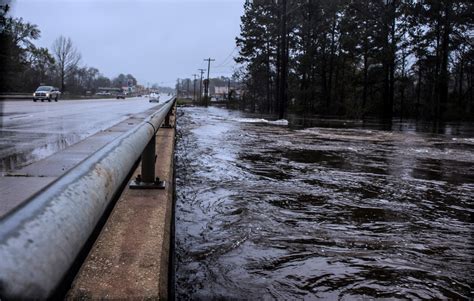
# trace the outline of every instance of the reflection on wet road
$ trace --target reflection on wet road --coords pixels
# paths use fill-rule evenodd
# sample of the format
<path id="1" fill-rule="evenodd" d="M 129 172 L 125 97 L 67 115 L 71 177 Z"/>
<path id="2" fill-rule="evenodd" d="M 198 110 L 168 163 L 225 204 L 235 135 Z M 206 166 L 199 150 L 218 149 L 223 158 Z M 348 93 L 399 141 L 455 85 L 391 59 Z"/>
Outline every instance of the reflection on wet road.
<path id="1" fill-rule="evenodd" d="M 176 282 L 178 299 L 234 298 L 239 299 L 341 299 L 346 300 L 376 298 L 407 299 L 466 299 L 473 296 L 474 246 L 472 242 L 474 205 L 474 138 L 469 136 L 432 134 L 413 131 L 387 131 L 359 128 L 336 128 L 329 125 L 302 129 L 294 129 L 243 117 L 237 113 L 215 108 L 180 108 L 178 121 L 176 238 L 177 260 Z"/>
<path id="2" fill-rule="evenodd" d="M 2 102 L 2 110 L 0 114 L 0 172 L 3 172 L 16 169 L 46 157 L 70 145 L 78 142 L 98 132 L 106 129 L 128 118 L 133 114 L 139 113 L 158 105 L 155 103 L 151 103 L 145 98 L 136 98 L 123 100 L 109 99 L 83 100 L 72 100 L 55 102 L 9 101 Z M 170 96 L 162 95 L 161 100 L 167 100 Z"/>

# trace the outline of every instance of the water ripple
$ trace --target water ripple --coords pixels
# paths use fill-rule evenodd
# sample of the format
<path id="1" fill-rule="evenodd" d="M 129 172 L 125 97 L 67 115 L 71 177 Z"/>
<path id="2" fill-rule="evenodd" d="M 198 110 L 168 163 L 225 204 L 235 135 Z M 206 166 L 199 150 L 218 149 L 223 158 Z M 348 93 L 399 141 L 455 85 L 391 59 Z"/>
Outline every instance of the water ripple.
<path id="1" fill-rule="evenodd" d="M 418 132 L 388 132 L 375 129 L 316 127 L 296 130 L 269 122 L 259 122 L 237 113 L 214 108 L 186 108 L 179 111 L 177 155 L 177 209 L 176 214 L 177 280 L 177 295 L 179 300 L 240 299 L 288 300 L 335 299 L 345 300 L 364 299 L 468 299 L 473 297 L 474 246 L 472 242 L 474 205 L 472 199 L 474 188 L 474 157 L 471 138 Z"/>

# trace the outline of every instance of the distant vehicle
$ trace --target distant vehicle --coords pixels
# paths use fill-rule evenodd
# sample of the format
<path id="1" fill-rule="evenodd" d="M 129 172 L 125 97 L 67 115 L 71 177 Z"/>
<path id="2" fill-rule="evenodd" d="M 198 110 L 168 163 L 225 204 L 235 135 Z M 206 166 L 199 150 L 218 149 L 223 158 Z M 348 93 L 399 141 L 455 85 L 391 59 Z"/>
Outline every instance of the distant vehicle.
<path id="1" fill-rule="evenodd" d="M 121 93 L 116 94 L 116 99 L 125 99 L 125 95 L 127 95 L 123 92 L 119 92 Z"/>
<path id="2" fill-rule="evenodd" d="M 157 93 L 153 93 L 155 92 L 151 93 L 150 92 L 149 99 L 150 97 L 149 102 L 154 102 L 158 103 L 160 100 L 159 101 L 160 95 Z"/>
<path id="3" fill-rule="evenodd" d="M 61 93 L 58 88 L 51 86 L 39 86 L 33 94 L 33 101 L 35 102 L 40 99 L 43 103 L 44 100 L 48 100 L 49 102 L 54 99 L 57 102 Z"/>
<path id="4" fill-rule="evenodd" d="M 108 92 L 99 92 L 95 94 L 98 96 L 109 96 L 112 94 Z"/>

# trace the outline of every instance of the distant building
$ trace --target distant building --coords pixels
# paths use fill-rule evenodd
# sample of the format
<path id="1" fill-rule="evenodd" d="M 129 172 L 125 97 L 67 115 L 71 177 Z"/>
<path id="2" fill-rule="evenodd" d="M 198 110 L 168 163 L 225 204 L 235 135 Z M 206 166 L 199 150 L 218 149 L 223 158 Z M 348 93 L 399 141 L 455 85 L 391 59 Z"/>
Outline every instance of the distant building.
<path id="1" fill-rule="evenodd" d="M 115 94 L 123 92 L 124 91 L 120 88 L 110 87 L 100 87 L 96 90 L 98 90 L 98 92 L 104 92 L 108 93 Z"/>
<path id="2" fill-rule="evenodd" d="M 137 93 L 141 93 L 145 92 L 145 87 L 141 85 L 138 85 L 138 83 L 135 87 L 135 92 Z"/>
<path id="3" fill-rule="evenodd" d="M 229 90 L 227 86 L 223 86 L 221 87 L 217 86 L 215 87 L 214 88 L 214 96 L 217 101 L 224 100 L 226 100 L 229 92 Z"/>
<path id="4" fill-rule="evenodd" d="M 229 94 L 230 92 L 232 100 L 237 100 L 241 98 L 241 97 L 244 92 L 241 88 L 232 88 L 231 86 L 230 91 L 227 86 L 224 86 L 220 87 L 216 86 L 215 88 L 214 86 L 215 92 L 213 96 L 214 96 L 214 101 L 225 101 L 229 99 Z"/>
<path id="5" fill-rule="evenodd" d="M 124 92 L 129 93 L 134 93 L 136 91 L 136 87 L 134 86 L 123 86 L 122 89 Z"/>

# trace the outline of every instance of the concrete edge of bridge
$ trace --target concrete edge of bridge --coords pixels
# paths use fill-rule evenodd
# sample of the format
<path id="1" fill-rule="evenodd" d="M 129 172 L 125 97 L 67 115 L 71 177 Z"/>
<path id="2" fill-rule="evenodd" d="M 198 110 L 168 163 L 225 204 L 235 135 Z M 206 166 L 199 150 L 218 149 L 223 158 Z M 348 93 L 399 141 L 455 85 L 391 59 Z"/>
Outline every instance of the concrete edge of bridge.
<path id="1" fill-rule="evenodd" d="M 174 176 L 173 172 L 174 162 L 175 130 L 176 120 L 174 115 L 171 120 L 173 127 L 160 129 L 156 134 L 156 141 L 157 157 L 155 165 L 156 175 L 167 182 L 166 188 L 161 190 L 149 189 L 140 190 L 125 188 L 73 282 L 65 299 L 72 300 L 125 299 L 169 299 L 169 280 L 172 223 L 174 190 Z M 131 178 L 135 178 L 140 172 L 140 165 Z"/>

